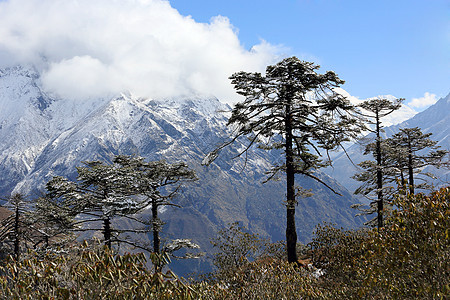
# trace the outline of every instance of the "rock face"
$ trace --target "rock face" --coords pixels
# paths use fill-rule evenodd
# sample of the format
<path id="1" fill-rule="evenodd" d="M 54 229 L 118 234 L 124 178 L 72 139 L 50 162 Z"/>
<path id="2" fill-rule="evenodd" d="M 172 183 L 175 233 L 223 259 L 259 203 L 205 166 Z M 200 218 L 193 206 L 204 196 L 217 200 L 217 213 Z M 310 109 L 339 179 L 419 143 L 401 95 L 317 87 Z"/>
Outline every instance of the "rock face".
<path id="1" fill-rule="evenodd" d="M 281 158 L 277 152 L 266 152 L 256 149 L 249 154 L 245 167 L 244 158 L 232 160 L 241 145 L 236 144 L 221 152 L 218 159 L 208 167 L 200 166 L 204 156 L 227 138 L 225 111 L 231 109 L 214 97 L 195 97 L 172 99 L 142 99 L 127 93 L 114 97 L 81 101 L 56 98 L 46 94 L 40 87 L 39 74 L 31 68 L 18 67 L 0 71 L 0 180 L 0 195 L 6 195 L 14 191 L 29 192 L 42 189 L 51 177 L 59 174 L 75 180 L 77 166 L 83 161 L 98 159 L 108 161 L 116 154 L 138 154 L 150 160 L 164 159 L 169 162 L 184 161 L 197 172 L 199 180 L 185 187 L 175 200 L 182 208 L 168 208 L 160 216 L 166 223 L 162 234 L 163 239 L 190 238 L 201 245 L 204 251 L 210 251 L 210 240 L 218 229 L 234 221 L 240 221 L 252 231 L 275 241 L 284 239 L 285 221 L 285 185 L 283 180 L 261 184 L 272 162 Z M 313 191 L 314 197 L 299 199 L 297 221 L 299 240 L 305 242 L 310 240 L 315 226 L 324 221 L 331 222 L 343 227 L 355 227 L 360 225 L 360 220 L 354 218 L 355 212 L 349 206 L 357 201 L 332 178 L 320 172 L 319 176 L 344 196 L 339 196 L 317 183 L 307 178 L 297 178 L 297 184 Z M 181 272 L 208 268 L 208 259 L 179 263 L 173 268 Z M 151 235 L 142 238 L 151 239 Z"/>

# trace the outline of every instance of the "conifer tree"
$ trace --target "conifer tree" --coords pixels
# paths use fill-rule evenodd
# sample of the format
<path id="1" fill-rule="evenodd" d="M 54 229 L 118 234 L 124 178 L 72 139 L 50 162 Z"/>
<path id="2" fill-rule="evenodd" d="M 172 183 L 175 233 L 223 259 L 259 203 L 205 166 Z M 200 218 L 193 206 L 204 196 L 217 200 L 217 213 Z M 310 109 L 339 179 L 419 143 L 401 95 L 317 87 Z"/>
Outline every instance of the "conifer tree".
<path id="1" fill-rule="evenodd" d="M 25 202 L 23 196 L 20 194 L 14 194 L 6 199 L 10 210 L 10 215 L 1 221 L 0 226 L 0 239 L 2 247 L 1 251 L 5 254 L 11 252 L 16 260 L 19 258 L 20 252 L 20 246 L 22 238 L 24 226 L 23 221 L 24 206 Z"/>
<path id="2" fill-rule="evenodd" d="M 110 248 L 113 240 L 113 236 L 116 232 L 112 227 L 111 220 L 116 216 L 132 214 L 138 211 L 138 203 L 128 197 L 132 195 L 133 177 L 129 169 L 123 168 L 113 164 L 111 165 L 98 161 L 84 162 L 83 167 L 77 167 L 78 176 L 76 181 L 71 181 L 64 177 L 57 176 L 48 182 L 46 187 L 48 192 L 45 199 L 57 210 L 56 214 L 61 221 L 73 221 L 68 224 L 63 224 L 63 226 L 74 228 L 85 223 L 102 223 L 102 232 L 105 245 Z M 77 228 L 78 231 L 101 230 L 98 228 Z M 83 218 L 75 220 L 76 216 L 82 216 Z"/>
<path id="3" fill-rule="evenodd" d="M 136 178 L 135 192 L 143 197 L 140 201 L 141 209 L 151 206 L 152 214 L 151 222 L 153 234 L 153 252 L 159 254 L 161 250 L 159 234 L 164 223 L 161 220 L 158 215 L 158 208 L 165 206 L 179 206 L 171 202 L 183 183 L 197 179 L 194 171 L 188 168 L 186 164 L 181 162 L 170 164 L 162 160 L 158 161 L 145 162 L 143 157 L 135 157 L 120 155 L 115 158 L 114 162 L 124 167 L 129 168 L 133 171 Z"/>
<path id="4" fill-rule="evenodd" d="M 28 249 L 33 249 L 39 246 L 45 240 L 46 236 L 41 229 L 42 225 L 32 218 L 32 202 L 26 199 L 24 195 L 19 193 L 15 193 L 5 199 L 7 201 L 4 206 L 7 210 L 7 214 L 0 222 L 0 250 L 3 256 L 5 254 L 12 254 L 17 261 L 21 253 Z"/>
<path id="5" fill-rule="evenodd" d="M 146 226 L 146 221 L 136 215 L 150 207 L 152 211 L 152 218 L 151 223 L 154 238 L 153 251 L 158 254 L 160 253 L 160 243 L 159 232 L 163 223 L 158 217 L 158 208 L 165 205 L 172 205 L 171 200 L 180 188 L 183 182 L 196 179 L 195 173 L 183 162 L 171 164 L 161 161 L 146 162 L 143 157 L 118 155 L 114 158 L 111 164 L 98 161 L 85 162 L 83 167 L 77 167 L 78 175 L 76 182 L 63 177 L 55 177 L 46 184 L 48 192 L 43 202 L 46 204 L 39 210 L 44 214 L 62 230 L 85 231 L 102 231 L 105 245 L 111 248 L 112 242 L 126 243 L 146 251 L 151 251 L 147 246 L 137 243 L 123 234 L 132 233 L 147 233 L 148 229 L 130 228 L 114 228 L 112 222 L 115 218 L 122 217 Z M 183 240 L 180 244 L 189 245 L 188 241 Z M 103 228 L 94 225 L 100 222 Z M 91 226 L 82 226 L 89 223 Z"/>
<path id="6" fill-rule="evenodd" d="M 431 133 L 423 134 L 420 128 L 417 127 L 413 128 L 404 128 L 385 141 L 391 150 L 388 154 L 388 158 L 392 161 L 393 166 L 400 174 L 401 182 L 402 186 L 406 186 L 406 180 L 403 171 L 408 174 L 409 193 L 414 194 L 416 185 L 415 180 L 415 174 L 419 174 L 424 167 L 429 166 L 434 166 L 438 168 L 445 164 L 443 160 L 448 151 L 439 149 L 440 147 L 435 145 L 438 143 L 429 138 L 433 134 Z M 428 173 L 424 175 L 432 176 L 433 175 Z"/>
<path id="7" fill-rule="evenodd" d="M 362 192 L 365 196 L 371 192 L 375 192 L 377 200 L 371 202 L 371 208 L 376 204 L 377 220 L 377 227 L 379 228 L 383 227 L 383 211 L 384 207 L 383 182 L 385 179 L 386 174 L 384 171 L 385 165 L 383 155 L 383 140 L 381 134 L 383 132 L 382 119 L 384 117 L 399 109 L 404 99 L 389 100 L 384 98 L 375 98 L 363 102 L 360 106 L 363 110 L 363 116 L 368 118 L 368 123 L 375 126 L 373 128 L 369 128 L 369 131 L 375 134 L 375 142 L 367 145 L 366 144 L 365 155 L 372 153 L 375 159 L 375 164 L 371 161 L 364 161 L 358 165 L 366 170 L 354 176 L 356 180 L 365 182 L 361 187 L 354 192 L 357 194 Z M 375 185 L 371 185 L 375 179 Z M 373 211 L 369 210 L 370 214 Z"/>
<path id="8" fill-rule="evenodd" d="M 316 170 L 328 164 L 321 156 L 319 149 L 328 151 L 340 146 L 342 142 L 356 135 L 360 127 L 355 126 L 357 121 L 349 113 L 353 112 L 354 108 L 345 97 L 333 90 L 345 83 L 334 72 L 329 71 L 324 74 L 317 73 L 318 66 L 313 63 L 302 61 L 295 57 L 291 57 L 283 60 L 275 65 L 267 67 L 265 77 L 260 73 L 240 72 L 233 74 L 230 78 L 237 93 L 245 97 L 245 101 L 235 104 L 228 125 L 236 130 L 229 141 L 213 151 L 204 159 L 203 164 L 209 164 L 214 160 L 222 148 L 238 140 L 242 142 L 241 137 L 248 137 L 249 142 L 239 155 L 246 153 L 254 145 L 266 150 L 278 149 L 284 154 L 284 161 L 271 169 L 268 180 L 273 178 L 280 172 L 284 172 L 286 176 L 286 206 L 287 210 L 286 231 L 288 262 L 297 262 L 296 246 L 297 240 L 295 221 L 296 196 L 295 175 L 300 174 L 314 179 L 325 185 L 327 184 L 315 175 Z"/>

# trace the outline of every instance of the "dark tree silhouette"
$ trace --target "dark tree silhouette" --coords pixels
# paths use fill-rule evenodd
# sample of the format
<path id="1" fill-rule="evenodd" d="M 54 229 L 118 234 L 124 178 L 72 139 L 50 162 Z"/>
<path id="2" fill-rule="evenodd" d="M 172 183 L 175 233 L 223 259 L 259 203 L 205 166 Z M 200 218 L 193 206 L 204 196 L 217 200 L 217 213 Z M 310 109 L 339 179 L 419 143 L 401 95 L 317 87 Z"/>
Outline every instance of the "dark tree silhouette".
<path id="1" fill-rule="evenodd" d="M 367 184 L 363 185 L 364 189 L 360 188 L 354 192 L 358 194 L 364 191 L 364 194 L 374 191 L 376 194 L 377 200 L 375 201 L 377 214 L 377 228 L 383 228 L 383 212 L 384 206 L 383 183 L 384 179 L 383 170 L 384 165 L 383 161 L 382 140 L 381 134 L 383 130 L 382 122 L 382 118 L 390 114 L 401 107 L 401 105 L 404 99 L 400 99 L 390 100 L 382 98 L 374 98 L 366 101 L 359 106 L 363 109 L 363 116 L 369 119 L 368 122 L 376 127 L 368 130 L 375 134 L 375 144 L 368 144 L 366 147 L 365 154 L 372 153 L 375 158 L 376 163 L 375 165 L 369 161 L 365 161 L 359 164 L 365 171 L 354 176 L 355 180 L 367 182 Z M 371 182 L 370 179 L 373 172 L 376 174 L 376 186 L 370 186 Z M 369 183 L 369 189 L 365 188 Z M 375 203 L 371 203 L 372 206 Z"/>
<path id="2" fill-rule="evenodd" d="M 246 153 L 254 145 L 266 150 L 279 149 L 284 153 L 284 162 L 278 165 L 274 165 L 269 174 L 268 180 L 273 178 L 280 172 L 286 172 L 286 198 L 287 215 L 286 234 L 288 262 L 297 262 L 296 246 L 297 240 L 295 221 L 295 209 L 297 202 L 296 197 L 295 174 L 301 174 L 328 185 L 315 175 L 316 170 L 329 164 L 329 160 L 322 159 L 320 150 L 328 151 L 339 147 L 343 141 L 347 141 L 359 132 L 360 126 L 356 126 L 357 120 L 349 114 L 355 109 L 347 99 L 333 90 L 345 83 L 335 73 L 330 71 L 322 75 L 316 72 L 319 67 L 313 63 L 302 61 L 295 57 L 291 57 L 283 60 L 275 65 L 267 67 L 265 76 L 258 73 L 237 72 L 230 77 L 237 93 L 245 97 L 245 101 L 235 104 L 228 125 L 234 129 L 233 135 L 230 140 L 211 152 L 204 160 L 203 164 L 209 164 L 216 158 L 220 150 L 245 136 L 248 137 L 248 143 L 238 156 Z"/>
<path id="3" fill-rule="evenodd" d="M 48 236 L 45 231 L 45 224 L 41 223 L 33 217 L 33 202 L 29 200 L 23 194 L 15 193 L 3 199 L 7 201 L 2 208 L 2 220 L 0 220 L 0 251 L 2 255 L 12 254 L 17 261 L 21 254 L 28 249 L 34 249 L 43 245 L 48 246 Z"/>

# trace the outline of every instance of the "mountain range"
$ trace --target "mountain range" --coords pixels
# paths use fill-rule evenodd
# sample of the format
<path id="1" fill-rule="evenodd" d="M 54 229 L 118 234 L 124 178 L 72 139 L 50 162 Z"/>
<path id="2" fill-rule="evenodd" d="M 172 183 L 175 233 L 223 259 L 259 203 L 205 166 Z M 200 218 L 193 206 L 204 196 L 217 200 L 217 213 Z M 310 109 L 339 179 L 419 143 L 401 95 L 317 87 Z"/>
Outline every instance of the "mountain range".
<path id="1" fill-rule="evenodd" d="M 109 161 L 117 154 L 138 154 L 149 160 L 184 161 L 197 173 L 198 181 L 185 186 L 174 200 L 181 208 L 168 208 L 161 212 L 161 219 L 166 222 L 162 233 L 163 241 L 178 238 L 190 238 L 201 246 L 203 251 L 211 252 L 210 239 L 216 236 L 216 232 L 231 222 L 238 221 L 252 232 L 274 241 L 285 240 L 285 183 L 283 179 L 262 184 L 266 172 L 274 162 L 280 159 L 280 153 L 253 149 L 247 158 L 232 159 L 243 145 L 236 143 L 226 148 L 214 163 L 207 167 L 201 165 L 202 159 L 212 150 L 226 140 L 229 133 L 227 126 L 227 113 L 231 108 L 214 97 L 194 96 L 163 99 L 138 98 L 129 92 L 102 98 L 95 98 L 83 100 L 63 99 L 45 92 L 41 84 L 39 72 L 32 67 L 18 66 L 0 70 L 0 177 L 0 196 L 6 196 L 15 191 L 31 195 L 38 191 L 43 191 L 46 182 L 56 175 L 76 179 L 76 167 L 82 165 L 83 161 L 98 160 Z M 318 176 L 342 195 L 337 195 L 322 185 L 308 178 L 297 177 L 297 185 L 313 191 L 314 196 L 299 199 L 296 218 L 297 230 L 301 242 L 306 243 L 311 240 L 315 226 L 323 222 L 328 222 L 347 228 L 359 227 L 364 220 L 354 217 L 355 211 L 349 207 L 359 201 L 339 182 L 351 188 L 343 177 L 348 174 L 317 172 Z M 210 269 L 211 263 L 209 256 L 199 260 L 182 261 L 174 264 L 173 269 L 181 273 Z M 347 172 L 350 164 L 344 162 L 343 156 L 337 156 L 335 170 Z M 429 108 L 437 114 L 432 120 L 445 119 L 445 110 Z M 438 137 L 448 144 L 448 116 L 444 125 L 447 135 Z M 417 114 L 417 122 L 425 125 L 428 118 Z M 448 98 L 435 104 L 448 107 Z M 435 123 L 431 121 L 427 128 L 434 129 Z M 141 238 L 151 241 L 151 235 Z"/>

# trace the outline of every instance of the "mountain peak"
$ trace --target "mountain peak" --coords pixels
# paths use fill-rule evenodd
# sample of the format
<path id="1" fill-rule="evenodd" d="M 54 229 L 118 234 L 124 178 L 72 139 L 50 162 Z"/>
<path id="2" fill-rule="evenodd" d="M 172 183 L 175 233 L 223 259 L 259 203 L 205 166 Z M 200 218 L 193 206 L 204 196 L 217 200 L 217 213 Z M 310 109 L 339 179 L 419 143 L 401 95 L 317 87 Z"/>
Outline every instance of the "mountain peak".
<path id="1" fill-rule="evenodd" d="M 282 202 L 285 192 L 284 181 L 261 183 L 265 173 L 280 156 L 276 153 L 269 153 L 260 149 L 254 149 L 245 157 L 234 159 L 242 145 L 239 141 L 223 150 L 219 158 L 208 168 L 201 166 L 202 159 L 213 149 L 224 142 L 228 138 L 227 118 L 223 112 L 232 111 L 229 106 L 220 102 L 216 97 L 198 95 L 163 99 L 141 98 L 129 92 L 123 92 L 111 98 L 92 98 L 85 101 L 59 98 L 53 99 L 41 90 L 39 76 L 19 68 L 5 71 L 0 78 L 0 104 L 11 111 L 0 110 L 0 140 L 0 194 L 7 195 L 13 190 L 26 193 L 39 189 L 55 175 L 65 176 L 71 179 L 76 179 L 76 168 L 84 161 L 98 160 L 109 161 L 117 154 L 133 155 L 137 154 L 149 160 L 183 161 L 198 173 L 199 181 L 186 188 L 176 201 L 183 209 L 178 211 L 169 209 L 161 216 L 167 223 L 167 233 L 182 238 L 197 238 L 205 251 L 210 245 L 209 241 L 218 228 L 237 220 L 254 232 L 276 240 L 284 239 L 285 225 L 284 221 L 285 207 Z M 355 201 L 349 193 L 330 178 L 324 175 L 323 180 L 345 196 L 337 196 L 311 179 L 298 177 L 298 185 L 314 190 L 315 196 L 299 200 L 298 225 L 301 241 L 306 242 L 310 239 L 315 225 L 324 221 L 332 222 L 344 227 L 356 227 L 359 223 L 353 217 L 351 206 Z M 200 228 L 206 235 L 189 234 Z M 23 109 L 16 110 L 19 104 Z"/>

